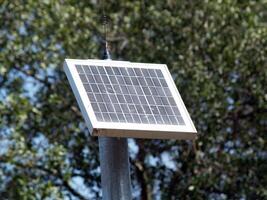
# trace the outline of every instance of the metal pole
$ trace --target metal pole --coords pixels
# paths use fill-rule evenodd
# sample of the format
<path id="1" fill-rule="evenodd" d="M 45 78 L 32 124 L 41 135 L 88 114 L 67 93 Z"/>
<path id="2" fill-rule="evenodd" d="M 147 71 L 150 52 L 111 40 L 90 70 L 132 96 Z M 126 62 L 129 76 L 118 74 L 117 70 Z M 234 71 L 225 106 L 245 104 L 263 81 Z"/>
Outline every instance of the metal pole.
<path id="1" fill-rule="evenodd" d="M 103 200 L 131 200 L 131 184 L 129 164 L 128 147 L 128 142 L 126 138 L 99 137 L 100 162 L 101 172 L 101 178 L 102 192 Z M 103 59 L 111 59 L 106 42 L 106 47 L 104 52 Z"/>
<path id="2" fill-rule="evenodd" d="M 99 137 L 100 158 L 101 174 L 101 178 L 102 190 L 103 200 L 131 200 L 131 185 L 129 169 L 128 145 L 127 139 L 123 138 L 119 138 Z"/>

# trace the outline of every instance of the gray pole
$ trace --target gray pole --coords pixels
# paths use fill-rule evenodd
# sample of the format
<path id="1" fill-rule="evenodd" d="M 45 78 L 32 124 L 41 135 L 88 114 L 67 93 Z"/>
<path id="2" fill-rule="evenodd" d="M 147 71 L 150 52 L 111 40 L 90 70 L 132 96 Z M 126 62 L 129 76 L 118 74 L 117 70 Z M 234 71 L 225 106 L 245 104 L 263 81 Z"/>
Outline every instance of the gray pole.
<path id="1" fill-rule="evenodd" d="M 99 137 L 100 158 L 101 174 L 101 180 L 102 188 L 103 200 L 131 200 L 131 185 L 129 169 L 128 145 L 127 139 L 123 138 L 119 138 Z"/>
<path id="2" fill-rule="evenodd" d="M 101 178 L 102 192 L 103 200 L 131 200 L 131 185 L 129 165 L 128 147 L 128 143 L 126 138 L 98 137 L 99 142 L 100 160 L 101 174 Z M 104 59 L 111 59 L 110 55 L 107 48 L 107 42 L 104 54 Z"/>

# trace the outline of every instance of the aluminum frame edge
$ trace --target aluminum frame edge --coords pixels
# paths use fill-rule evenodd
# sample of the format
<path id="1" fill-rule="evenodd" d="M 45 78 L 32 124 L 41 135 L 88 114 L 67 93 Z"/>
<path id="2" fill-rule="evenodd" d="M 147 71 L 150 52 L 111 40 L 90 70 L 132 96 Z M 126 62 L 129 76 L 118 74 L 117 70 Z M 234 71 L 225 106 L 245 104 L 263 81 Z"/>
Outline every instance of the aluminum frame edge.
<path id="1" fill-rule="evenodd" d="M 74 92 L 74 95 L 78 103 L 78 105 L 82 113 L 83 119 L 84 117 L 88 130 L 89 128 L 89 133 L 92 135 L 94 128 L 89 117 L 87 113 L 86 108 L 85 108 L 80 95 L 78 91 L 77 85 L 76 85 L 74 80 L 72 76 L 71 77 L 71 73 L 67 63 L 68 61 L 68 59 L 65 59 L 64 61 L 63 68 L 68 80 L 73 92 Z"/>

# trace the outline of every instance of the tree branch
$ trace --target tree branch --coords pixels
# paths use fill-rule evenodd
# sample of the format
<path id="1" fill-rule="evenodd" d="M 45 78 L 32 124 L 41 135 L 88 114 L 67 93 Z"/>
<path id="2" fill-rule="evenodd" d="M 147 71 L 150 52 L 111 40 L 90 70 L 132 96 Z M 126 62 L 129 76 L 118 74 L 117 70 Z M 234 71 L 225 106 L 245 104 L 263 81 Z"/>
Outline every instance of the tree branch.
<path id="1" fill-rule="evenodd" d="M 61 181 L 61 186 L 65 187 L 72 195 L 82 200 L 88 200 L 88 199 L 78 192 L 70 185 L 68 181 L 64 179 L 63 175 L 57 170 L 54 170 L 48 169 L 42 166 L 38 165 L 30 165 L 24 164 L 17 162 L 15 162 L 11 164 L 13 164 L 22 169 L 22 170 L 29 169 L 29 168 L 34 169 L 34 168 L 41 171 L 53 176 Z M 4 162 L 5 163 L 4 159 L 0 159 L 0 162 Z"/>
<path id="2" fill-rule="evenodd" d="M 148 182 L 149 182 L 149 178 L 146 170 L 144 164 L 143 164 L 145 159 L 146 153 L 144 147 L 143 141 L 141 140 L 137 140 L 137 144 L 139 147 L 139 151 L 137 157 L 137 158 L 133 163 L 136 169 L 137 178 L 141 188 L 141 199 L 144 200 L 152 200 L 151 187 Z"/>

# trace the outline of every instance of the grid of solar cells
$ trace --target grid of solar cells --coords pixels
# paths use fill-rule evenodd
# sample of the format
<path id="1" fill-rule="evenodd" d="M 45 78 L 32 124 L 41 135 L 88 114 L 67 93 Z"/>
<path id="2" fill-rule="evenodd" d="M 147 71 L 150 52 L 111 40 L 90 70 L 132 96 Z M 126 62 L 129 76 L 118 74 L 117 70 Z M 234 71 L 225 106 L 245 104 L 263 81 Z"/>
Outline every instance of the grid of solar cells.
<path id="1" fill-rule="evenodd" d="M 185 125 L 185 124 L 161 70 L 157 69 L 120 67 L 100 66 L 76 65 L 77 70 L 84 86 L 95 114 L 98 121 L 109 122 L 138 123 L 149 124 Z"/>

